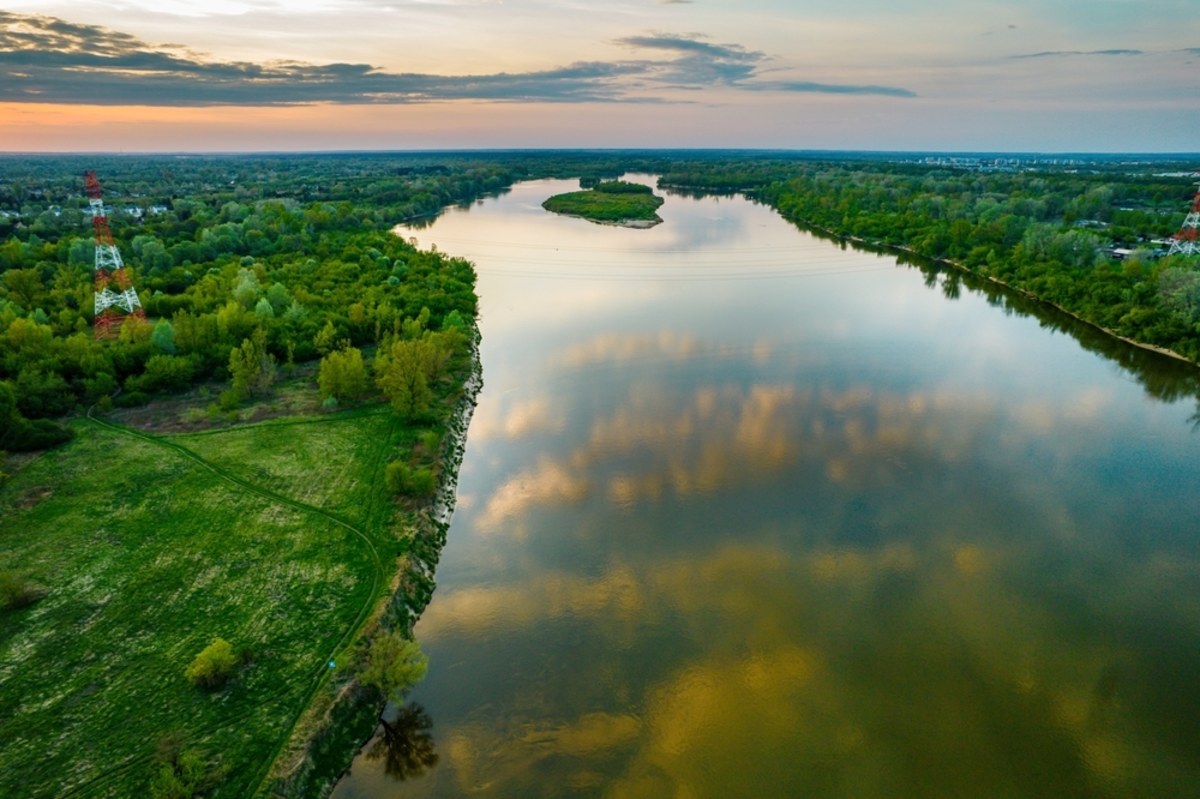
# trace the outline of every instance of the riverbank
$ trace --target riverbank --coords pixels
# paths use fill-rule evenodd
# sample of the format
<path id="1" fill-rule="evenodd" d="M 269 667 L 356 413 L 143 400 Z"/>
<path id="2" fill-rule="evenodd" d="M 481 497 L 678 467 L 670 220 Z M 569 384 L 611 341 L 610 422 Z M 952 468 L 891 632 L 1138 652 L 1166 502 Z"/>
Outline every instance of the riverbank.
<path id="1" fill-rule="evenodd" d="M 1027 299 L 1053 309 L 1113 339 L 1145 351 L 1168 357 L 1200 369 L 1200 363 L 1170 349 L 1124 336 L 1058 304 L 1043 298 L 1034 293 L 990 275 L 979 273 L 961 262 L 944 258 L 933 258 L 923 254 L 908 246 L 890 244 L 879 241 L 870 241 L 861 237 L 847 235 L 804 220 L 788 219 L 803 229 L 833 240 L 845 242 L 859 249 L 902 254 L 927 261 L 991 283 L 1018 294 Z"/>
<path id="2" fill-rule="evenodd" d="M 406 553 L 398 557 L 387 595 L 379 600 L 356 641 L 365 646 L 376 632 L 394 630 L 411 637 L 413 627 L 433 595 L 435 570 L 454 509 L 458 474 L 466 444 L 468 431 L 482 384 L 482 366 L 479 354 L 480 335 L 476 326 L 472 332 L 469 370 L 438 455 L 439 481 L 432 502 L 408 515 L 400 538 L 407 543 Z M 385 705 L 374 692 L 363 689 L 350 671 L 331 681 L 326 689 L 306 710 L 255 796 L 295 798 L 328 796 L 357 753 L 373 735 Z"/>

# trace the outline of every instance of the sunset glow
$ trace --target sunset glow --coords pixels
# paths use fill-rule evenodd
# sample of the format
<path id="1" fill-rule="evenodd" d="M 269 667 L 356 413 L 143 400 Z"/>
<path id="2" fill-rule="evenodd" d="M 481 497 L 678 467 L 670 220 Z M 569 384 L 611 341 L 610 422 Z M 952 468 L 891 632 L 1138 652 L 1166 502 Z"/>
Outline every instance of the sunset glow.
<path id="1" fill-rule="evenodd" d="M 209 3 L 22 0 L 0 12 L 0 151 L 104 150 L 175 151 L 541 147 L 728 147 L 1193 151 L 1200 106 L 1192 79 L 1200 52 L 1200 29 L 1172 0 L 1086 4 L 1067 0 L 1009 3 L 1003 8 L 973 0 L 947 8 L 927 2 L 782 3 L 667 0 L 594 4 L 391 0 L 215 0 Z"/>

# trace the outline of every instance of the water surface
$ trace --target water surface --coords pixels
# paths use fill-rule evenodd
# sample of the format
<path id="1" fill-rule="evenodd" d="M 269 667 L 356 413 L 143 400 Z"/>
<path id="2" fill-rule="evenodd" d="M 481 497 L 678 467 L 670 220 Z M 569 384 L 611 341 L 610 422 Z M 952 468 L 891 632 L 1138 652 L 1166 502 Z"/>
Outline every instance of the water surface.
<path id="1" fill-rule="evenodd" d="M 1200 486 L 1194 371 L 1084 334 L 1085 349 L 1062 317 L 1026 315 L 1022 306 L 884 256 L 844 249 L 794 229 L 770 210 L 741 199 L 667 197 L 658 228 L 631 230 L 547 214 L 539 203 L 575 183 L 543 180 L 442 216 L 412 236 L 478 264 L 485 386 L 470 431 L 457 509 L 437 576 L 438 591 L 416 630 L 431 664 L 392 736 L 357 761 L 335 797 L 949 797 L 1200 796 L 1200 560 L 1196 516 Z"/>

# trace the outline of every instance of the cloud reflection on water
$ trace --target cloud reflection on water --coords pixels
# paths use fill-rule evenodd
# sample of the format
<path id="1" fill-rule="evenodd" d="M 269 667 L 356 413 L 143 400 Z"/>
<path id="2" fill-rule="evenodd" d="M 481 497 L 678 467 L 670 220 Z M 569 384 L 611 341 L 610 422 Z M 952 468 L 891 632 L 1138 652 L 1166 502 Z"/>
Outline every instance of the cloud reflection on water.
<path id="1" fill-rule="evenodd" d="M 796 475 L 810 492 L 813 474 L 847 490 L 866 491 L 893 485 L 922 471 L 927 477 L 975 457 L 979 451 L 1015 451 L 1028 449 L 1030 437 L 1077 428 L 1086 430 L 1111 411 L 1112 395 L 1099 389 L 1085 389 L 1065 403 L 1029 400 L 1007 405 L 988 393 L 944 388 L 893 393 L 863 384 L 815 387 L 792 383 L 709 384 L 684 392 L 650 379 L 633 385 L 617 404 L 593 415 L 586 430 L 568 424 L 562 411 L 540 397 L 516 404 L 481 427 L 482 436 L 556 435 L 571 453 L 566 456 L 539 455 L 535 463 L 518 469 L 500 482 L 475 522 L 478 529 L 502 533 L 506 526 L 520 528 L 526 514 L 538 508 L 570 506 L 598 492 L 628 511 L 641 503 L 739 489 Z M 1066 441 L 1050 465 L 1072 463 L 1082 451 L 1102 445 L 1086 436 L 1057 436 Z"/>
<path id="2" fill-rule="evenodd" d="M 545 706 L 539 668 L 514 672 L 500 696 L 502 728 L 466 719 L 444 720 L 448 767 L 472 796 L 552 796 L 564 785 L 588 786 L 599 772 L 617 796 L 737 795 L 737 781 L 749 765 L 782 795 L 843 796 L 863 791 L 875 795 L 1057 795 L 1049 790 L 1024 791 L 1049 773 L 1090 785 L 1097 796 L 1119 796 L 1138 788 L 1153 796 L 1189 777 L 1191 767 L 1160 746 L 1146 709 L 1134 701 L 1153 676 L 1141 654 L 1086 637 L 1062 635 L 1073 611 L 1046 606 L 1022 588 L 1025 574 L 1055 555 L 940 531 L 926 543 L 791 551 L 781 546 L 729 544 L 694 556 L 614 565 L 593 579 L 559 572 L 526 582 L 456 591 L 431 606 L 418 631 L 435 648 L 447 636 L 468 647 L 473 639 L 502 637 L 518 648 L 528 636 L 557 637 L 581 626 L 607 651 L 605 660 L 581 659 L 567 692 L 571 700 Z M 1152 560 L 1134 565 L 1111 589 L 1126 602 L 1162 577 L 1163 563 Z M 680 631 L 705 643 L 693 657 L 653 658 Z M 584 708 L 577 717 L 555 715 L 565 706 Z M 1097 617 L 1112 622 L 1112 609 Z"/>

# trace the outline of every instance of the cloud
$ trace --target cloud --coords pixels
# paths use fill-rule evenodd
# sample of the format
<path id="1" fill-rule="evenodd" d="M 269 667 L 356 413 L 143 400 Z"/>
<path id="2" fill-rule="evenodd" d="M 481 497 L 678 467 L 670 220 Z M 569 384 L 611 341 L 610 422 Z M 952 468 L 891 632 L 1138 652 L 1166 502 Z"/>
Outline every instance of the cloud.
<path id="1" fill-rule="evenodd" d="M 874 85 L 856 85 L 826 84 L 803 81 L 776 81 L 759 83 L 745 88 L 757 91 L 769 91 L 803 93 L 814 93 L 888 96 L 910 98 L 919 96 L 914 92 L 905 88 Z"/>
<path id="2" fill-rule="evenodd" d="M 1105 50 L 1081 51 L 1047 51 L 1009 56 L 1013 59 L 1025 59 L 1044 58 L 1090 56 L 1138 56 L 1145 55 L 1145 51 L 1134 49 L 1109 49 Z"/>
<path id="3" fill-rule="evenodd" d="M 693 36 L 658 34 L 622 38 L 618 44 L 656 53 L 660 58 L 580 62 L 533 72 L 454 75 L 386 72 L 370 64 L 218 61 L 175 44 L 151 45 L 131 35 L 99 26 L 78 24 L 52 17 L 0 12 L 0 102 L 87 103 L 101 105 L 194 106 L 232 105 L 269 106 L 312 104 L 397 104 L 463 100 L 506 102 L 666 102 L 659 93 L 671 89 L 697 90 L 716 87 L 758 91 L 819 91 L 913 96 L 908 91 L 883 87 L 764 83 L 753 81 L 764 54 L 733 44 L 714 44 Z"/>
<path id="4" fill-rule="evenodd" d="M 690 55 L 698 55 L 716 59 L 743 62 L 756 62 L 764 59 L 764 54 L 756 51 L 749 51 L 738 45 L 719 45 L 701 41 L 697 38 L 671 35 L 658 34 L 654 35 L 626 37 L 618 40 L 616 43 L 636 48 L 665 50 Z"/>

